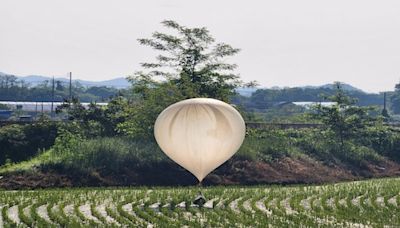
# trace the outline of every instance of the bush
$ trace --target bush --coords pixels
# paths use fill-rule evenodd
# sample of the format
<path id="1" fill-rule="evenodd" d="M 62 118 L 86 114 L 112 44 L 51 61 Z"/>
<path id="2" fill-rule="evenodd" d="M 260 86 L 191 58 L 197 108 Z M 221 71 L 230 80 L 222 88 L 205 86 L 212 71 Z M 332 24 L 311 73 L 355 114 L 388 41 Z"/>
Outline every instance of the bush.
<path id="1" fill-rule="evenodd" d="M 270 128 L 272 129 L 260 130 L 256 130 L 252 129 L 248 130 L 245 140 L 241 148 L 238 153 L 238 157 L 251 160 L 271 161 L 286 156 L 291 156 L 298 153 L 298 148 L 294 147 L 295 139 L 291 135 L 292 132 L 289 130 L 285 130 Z"/>
<path id="2" fill-rule="evenodd" d="M 110 138 L 106 138 L 84 139 L 80 136 L 66 131 L 62 133 L 51 150 L 51 157 L 47 163 L 47 165 L 54 165 L 56 164 L 64 166 L 66 168 L 72 168 L 84 171 L 97 170 L 105 170 L 109 172 L 118 172 L 125 168 L 132 168 L 150 165 L 166 159 L 168 158 L 158 149 L 157 143 L 150 141 L 142 141 L 130 140 L 126 138 L 120 138 L 116 137 Z"/>
<path id="3" fill-rule="evenodd" d="M 0 128 L 0 165 L 3 165 L 6 161 L 13 162 L 17 162 L 21 161 L 26 160 L 38 154 L 39 151 L 47 149 L 53 145 L 57 134 L 57 124 L 45 120 L 32 124 L 20 125 L 16 124 L 8 125 Z"/>
<path id="4" fill-rule="evenodd" d="M 361 136 L 359 139 L 362 144 L 373 149 L 379 153 L 380 155 L 385 156 L 397 161 L 400 161 L 400 132 L 397 130 L 390 127 L 382 126 L 376 127 L 370 127 L 365 133 L 365 135 Z"/>
<path id="5" fill-rule="evenodd" d="M 338 139 L 333 132 L 328 129 L 305 129 L 303 130 L 298 130 L 299 134 L 296 145 L 303 151 L 310 156 L 322 161 L 330 163 L 341 162 L 357 166 L 363 166 L 364 162 L 367 161 L 371 162 L 380 161 L 381 157 L 380 153 L 373 148 L 366 145 L 360 142 L 359 140 L 349 139 L 344 140 L 343 145 Z"/>
<path id="6" fill-rule="evenodd" d="M 334 133 L 328 129 L 284 129 L 286 130 L 272 128 L 264 130 L 250 130 L 244 142 L 242 147 L 239 151 L 238 156 L 243 159 L 254 160 L 259 160 L 267 162 L 271 162 L 283 157 L 296 157 L 306 155 L 329 164 L 344 163 L 360 167 L 364 162 L 375 162 L 381 160 L 382 153 L 371 146 L 362 143 L 358 140 L 345 140 L 343 144 L 340 143 Z M 397 142 L 400 144 L 400 140 L 393 140 L 392 143 Z"/>
<path id="7" fill-rule="evenodd" d="M 345 159 L 350 162 L 350 163 L 355 164 L 360 167 L 362 167 L 366 161 L 380 161 L 382 158 L 376 151 L 370 148 L 363 146 L 358 145 L 350 144 L 348 149 L 349 153 L 345 154 L 349 156 L 344 156 L 344 160 Z"/>

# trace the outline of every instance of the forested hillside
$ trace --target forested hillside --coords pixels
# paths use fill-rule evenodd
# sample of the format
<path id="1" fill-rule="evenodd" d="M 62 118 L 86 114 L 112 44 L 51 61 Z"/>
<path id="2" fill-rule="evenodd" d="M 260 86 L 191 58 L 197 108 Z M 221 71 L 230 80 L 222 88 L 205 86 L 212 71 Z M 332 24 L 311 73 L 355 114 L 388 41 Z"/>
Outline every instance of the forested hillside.
<path id="1" fill-rule="evenodd" d="M 70 97 L 70 91 L 69 84 L 63 81 L 57 80 L 54 81 L 54 97 L 53 94 L 53 80 L 45 80 L 37 85 L 33 86 L 23 80 L 11 75 L 0 75 L 0 100 L 3 101 L 53 101 L 62 101 Z M 71 89 L 72 96 L 78 98 L 81 102 L 104 101 L 108 101 L 110 97 L 114 96 L 125 91 L 122 89 L 117 89 L 112 87 L 100 86 L 84 87 L 78 81 L 73 81 Z"/>
<path id="2" fill-rule="evenodd" d="M 302 88 L 300 87 L 289 88 L 275 89 L 260 89 L 255 91 L 250 97 L 244 98 L 245 97 L 240 98 L 243 103 L 244 107 L 251 109 L 264 110 L 272 107 L 280 103 L 285 102 L 298 102 L 307 101 L 320 102 L 327 101 L 326 97 L 331 96 L 335 93 L 335 89 L 331 85 L 331 87 Z M 358 90 L 344 90 L 348 95 L 357 99 L 357 105 L 366 106 L 376 105 L 377 106 L 382 106 L 384 101 L 384 97 L 383 93 L 377 94 L 366 93 L 362 91 Z"/>

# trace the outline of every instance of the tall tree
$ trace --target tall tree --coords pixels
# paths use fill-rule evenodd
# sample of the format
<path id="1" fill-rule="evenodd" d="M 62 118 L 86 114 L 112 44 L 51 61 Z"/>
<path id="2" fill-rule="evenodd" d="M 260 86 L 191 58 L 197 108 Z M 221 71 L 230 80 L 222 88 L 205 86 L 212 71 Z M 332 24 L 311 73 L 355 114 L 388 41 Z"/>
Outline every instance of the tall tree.
<path id="1" fill-rule="evenodd" d="M 203 27 L 199 28 L 189 28 L 181 25 L 174 21 L 166 20 L 161 23 L 167 28 L 172 29 L 175 34 L 169 34 L 158 32 L 154 32 L 151 38 L 139 39 L 139 43 L 152 48 L 160 52 L 156 57 L 156 61 L 151 63 L 142 63 L 141 66 L 147 70 L 147 72 L 139 71 L 130 79 L 136 82 L 154 80 L 160 79 L 169 82 L 180 90 L 185 98 L 198 97 L 210 97 L 228 101 L 235 89 L 242 84 L 237 74 L 231 72 L 236 69 L 237 65 L 227 63 L 225 59 L 238 53 L 240 50 L 225 43 L 216 43 L 207 28 Z"/>
<path id="2" fill-rule="evenodd" d="M 400 114 L 400 83 L 399 83 L 395 85 L 395 91 L 392 95 L 390 99 L 391 101 L 391 108 L 394 114 Z"/>
<path id="3" fill-rule="evenodd" d="M 235 92 L 236 88 L 245 84 L 240 80 L 238 75 L 233 73 L 238 65 L 226 63 L 226 58 L 237 54 L 240 50 L 225 43 L 216 43 L 209 31 L 205 27 L 197 28 L 190 28 L 181 25 L 174 21 L 168 20 L 161 22 L 163 26 L 173 31 L 169 33 L 154 32 L 150 38 L 140 39 L 138 40 L 140 44 L 150 47 L 159 52 L 154 62 L 148 63 L 142 63 L 143 71 L 136 72 L 133 76 L 129 78 L 133 85 L 133 92 L 137 99 L 127 110 L 127 121 L 120 125 L 120 130 L 131 135 L 152 135 L 152 126 L 159 112 L 170 104 L 183 99 L 198 97 L 206 97 L 219 99 L 227 102 Z M 253 82 L 248 85 L 256 84 Z"/>
<path id="4" fill-rule="evenodd" d="M 335 103 L 331 106 L 324 106 L 320 104 L 316 106 L 316 111 L 315 116 L 320 120 L 332 131 L 339 141 L 339 142 L 343 149 L 345 140 L 359 137 L 364 130 L 369 126 L 376 124 L 376 119 L 370 116 L 368 112 L 372 109 L 368 107 L 362 107 L 356 106 L 356 100 L 346 95 L 342 87 L 341 83 L 337 82 L 334 85 L 336 91 L 334 95 L 326 98 Z"/>

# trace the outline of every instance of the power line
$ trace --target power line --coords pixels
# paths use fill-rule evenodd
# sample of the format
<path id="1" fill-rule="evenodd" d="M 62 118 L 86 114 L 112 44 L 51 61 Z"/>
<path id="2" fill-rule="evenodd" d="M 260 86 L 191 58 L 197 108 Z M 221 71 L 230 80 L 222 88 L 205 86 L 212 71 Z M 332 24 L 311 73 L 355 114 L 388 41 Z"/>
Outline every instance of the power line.
<path id="1" fill-rule="evenodd" d="M 53 112 L 54 108 L 53 110 L 54 102 L 54 96 L 55 90 L 54 92 L 55 88 L 55 84 L 54 77 L 53 75 L 52 84 L 52 93 L 51 108 L 51 114 L 52 118 L 54 114 Z"/>

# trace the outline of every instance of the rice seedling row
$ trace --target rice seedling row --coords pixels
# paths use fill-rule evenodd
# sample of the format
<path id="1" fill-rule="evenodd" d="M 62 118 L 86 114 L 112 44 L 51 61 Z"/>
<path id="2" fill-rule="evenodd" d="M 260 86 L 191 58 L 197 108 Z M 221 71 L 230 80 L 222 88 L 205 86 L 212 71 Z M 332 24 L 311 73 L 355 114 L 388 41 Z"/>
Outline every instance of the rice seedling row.
<path id="1" fill-rule="evenodd" d="M 382 227 L 386 226 L 395 227 L 400 227 L 400 178 L 382 179 L 315 186 L 287 186 L 221 187 L 207 187 L 200 189 L 208 200 L 203 208 L 191 203 L 199 189 L 195 187 L 169 188 L 94 188 L 72 189 L 55 189 L 28 191 L 0 191 L 0 227 L 153 227 L 220 227 L 224 226 L 235 227 L 318 227 Z"/>

